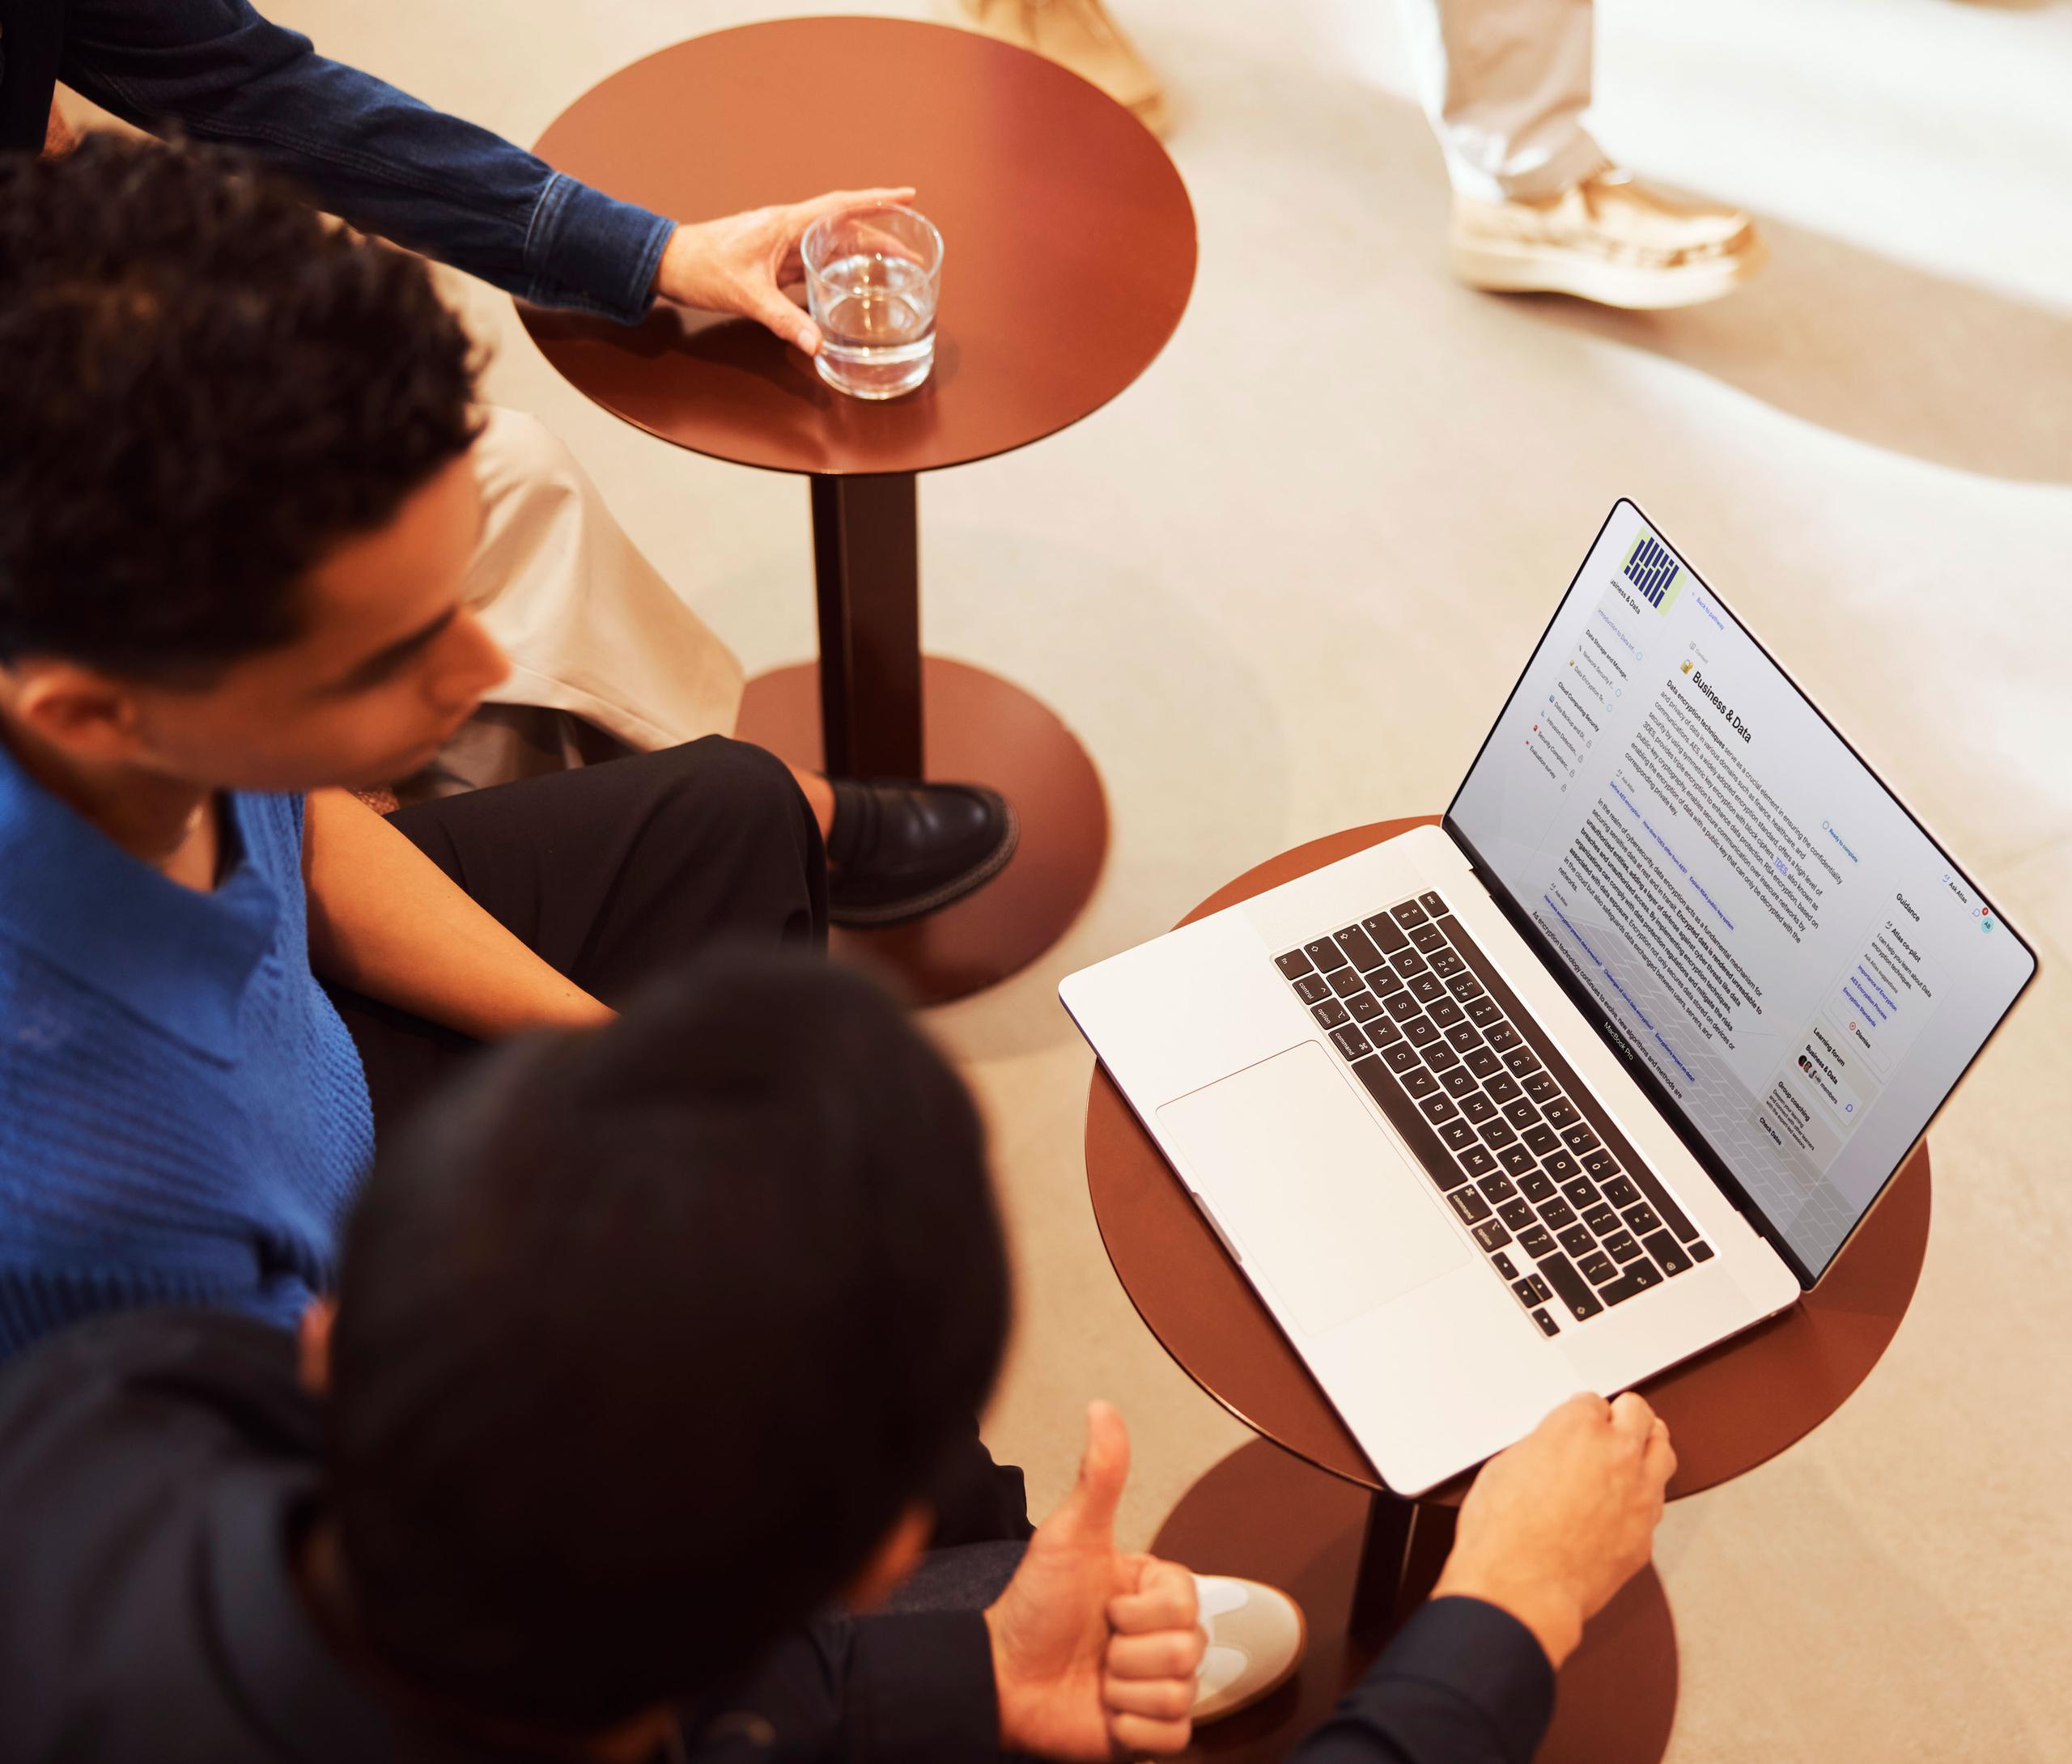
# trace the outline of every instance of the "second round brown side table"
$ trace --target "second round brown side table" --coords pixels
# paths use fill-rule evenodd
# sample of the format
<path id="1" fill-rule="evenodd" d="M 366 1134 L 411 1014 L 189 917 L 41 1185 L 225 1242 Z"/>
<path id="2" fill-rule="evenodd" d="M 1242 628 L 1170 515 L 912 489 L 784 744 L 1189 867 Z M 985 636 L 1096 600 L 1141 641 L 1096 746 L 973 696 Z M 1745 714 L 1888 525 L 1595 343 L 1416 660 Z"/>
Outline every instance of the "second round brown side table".
<path id="1" fill-rule="evenodd" d="M 1195 1747 L 1199 1756 L 1277 1761 L 1374 1659 L 1395 1625 L 1426 1597 L 1446 1558 L 1464 1480 L 1412 1501 L 1388 1490 L 1108 1078 L 1097 1067 L 1089 1095 L 1085 1149 L 1095 1216 L 1116 1274 L 1151 1332 L 1197 1383 L 1261 1435 L 1214 1467 L 1184 1496 L 1152 1544 L 1155 1552 L 1204 1572 L 1240 1574 L 1287 1588 L 1310 1618 L 1310 1650 L 1297 1678 L 1256 1708 L 1203 1731 Z M 1670 1424 L 1680 1465 L 1670 1496 L 1692 1495 L 1756 1467 L 1805 1435 L 1837 1409 L 1875 1367 L 1909 1307 L 1925 1254 L 1931 1203 L 1926 1143 L 1917 1147 L 1824 1280 L 1794 1308 L 1648 1383 L 1643 1392 Z M 1675 1715 L 1678 1662 L 1673 1623 L 1659 1577 L 1650 1568 L 1595 1620 L 1560 1676 L 1553 1726 L 1539 1755 L 1542 1764 L 1656 1764 Z M 1422 823 L 1408 819 L 1358 828 L 1295 848 L 1240 876 L 1196 908 L 1189 920 L 1224 908 Z"/>
<path id="2" fill-rule="evenodd" d="M 1010 452 L 1078 422 L 1129 386 L 1176 328 L 1192 287 L 1196 245 L 1192 210 L 1176 169 L 1143 125 L 1093 86 L 1039 57 L 966 31 L 894 19 L 816 16 L 723 30 L 663 50 L 605 79 L 560 116 L 537 145 L 550 163 L 617 196 L 682 220 L 707 218 L 837 189 L 910 184 L 946 240 L 936 367 L 921 389 L 886 403 L 860 402 L 828 388 L 805 357 L 752 323 L 660 307 L 632 329 L 565 312 L 523 308 L 524 320 L 547 358 L 581 391 L 629 422 L 702 455 L 809 478 L 815 550 L 821 659 L 751 681 L 737 731 L 799 765 L 858 778 L 929 777 L 991 783 L 1016 806 L 1022 842 L 1001 875 L 968 899 L 911 925 L 841 937 L 898 972 L 923 1003 L 969 994 L 1025 965 L 1061 935 L 1091 894 L 1106 850 L 1107 815 L 1098 774 L 1064 723 L 1028 693 L 987 670 L 921 654 L 916 475 Z"/>

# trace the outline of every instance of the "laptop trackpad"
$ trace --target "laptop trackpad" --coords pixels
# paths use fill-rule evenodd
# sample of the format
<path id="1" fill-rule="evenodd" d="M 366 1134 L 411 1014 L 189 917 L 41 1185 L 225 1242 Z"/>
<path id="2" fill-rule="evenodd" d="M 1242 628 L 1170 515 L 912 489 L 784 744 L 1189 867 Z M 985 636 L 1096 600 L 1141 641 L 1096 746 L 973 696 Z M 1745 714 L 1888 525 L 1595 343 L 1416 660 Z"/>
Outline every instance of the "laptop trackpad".
<path id="1" fill-rule="evenodd" d="M 1187 1161 L 1189 1180 L 1208 1204 L 1254 1278 L 1268 1283 L 1282 1308 L 1308 1334 L 1323 1334 L 1468 1261 L 1471 1252 L 1427 1198 L 1428 1179 L 1405 1159 L 1350 1088 L 1350 1080 L 1323 1047 L 1310 1041 L 1161 1107 L 1158 1119 Z"/>

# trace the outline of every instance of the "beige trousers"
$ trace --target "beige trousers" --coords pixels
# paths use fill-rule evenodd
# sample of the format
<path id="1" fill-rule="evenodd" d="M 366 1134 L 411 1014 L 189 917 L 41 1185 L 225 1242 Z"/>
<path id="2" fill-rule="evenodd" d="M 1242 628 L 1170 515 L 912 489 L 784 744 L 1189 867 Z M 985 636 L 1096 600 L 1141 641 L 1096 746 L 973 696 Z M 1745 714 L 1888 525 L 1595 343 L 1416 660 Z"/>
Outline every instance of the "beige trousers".
<path id="1" fill-rule="evenodd" d="M 1484 201 L 1558 193 L 1609 163 L 1581 121 L 1591 97 L 1593 14 L 1592 0 L 1399 0 L 1399 11 L 1416 69 L 1420 97 L 1438 136 L 1453 187 L 1459 194 Z"/>
<path id="2" fill-rule="evenodd" d="M 514 779 L 628 751 L 647 751 L 732 731 L 745 678 L 740 662 L 645 558 L 609 512 L 596 486 L 564 444 L 533 417 L 490 406 L 472 457 L 485 506 L 485 530 L 469 573 L 466 599 L 512 660 L 512 672 L 430 769 L 397 787 L 405 802 Z"/>

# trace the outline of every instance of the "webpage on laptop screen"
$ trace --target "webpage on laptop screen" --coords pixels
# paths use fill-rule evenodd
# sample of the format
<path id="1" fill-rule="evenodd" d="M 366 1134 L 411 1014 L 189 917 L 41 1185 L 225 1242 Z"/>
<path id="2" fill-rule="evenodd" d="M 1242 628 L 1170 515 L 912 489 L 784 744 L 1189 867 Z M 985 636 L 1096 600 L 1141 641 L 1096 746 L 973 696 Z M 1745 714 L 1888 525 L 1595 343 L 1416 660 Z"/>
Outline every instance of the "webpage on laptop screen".
<path id="1" fill-rule="evenodd" d="M 1605 1020 L 1647 1064 L 1811 1271 L 1821 1272 L 2033 970 L 2033 956 L 1631 505 L 1620 503 L 1450 812 L 1467 837 L 1601 1007 Z"/>

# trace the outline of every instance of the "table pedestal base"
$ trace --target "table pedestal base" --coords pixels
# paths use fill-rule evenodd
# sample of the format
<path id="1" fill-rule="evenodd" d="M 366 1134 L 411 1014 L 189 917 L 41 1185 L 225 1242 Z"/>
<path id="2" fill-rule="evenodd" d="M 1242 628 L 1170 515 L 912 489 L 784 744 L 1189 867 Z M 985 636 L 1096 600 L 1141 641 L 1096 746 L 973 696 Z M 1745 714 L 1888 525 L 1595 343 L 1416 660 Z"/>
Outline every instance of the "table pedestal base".
<path id="1" fill-rule="evenodd" d="M 996 676 L 964 664 L 930 656 L 923 663 L 924 776 L 938 781 L 982 782 L 1000 791 L 1016 809 L 1021 830 L 1017 853 L 1000 874 L 964 901 L 908 925 L 870 931 L 836 931 L 834 947 L 847 956 L 885 967 L 902 978 L 916 1003 L 940 1003 L 984 989 L 1030 964 L 1064 933 L 1091 897 L 1107 850 L 1107 812 L 1100 778 L 1085 751 L 1056 715 L 1030 694 Z M 817 664 L 777 669 L 749 683 L 736 733 L 804 769 L 820 770 L 822 702 Z"/>
<path id="2" fill-rule="evenodd" d="M 1297 1677 L 1261 1705 L 1202 1731 L 1189 1756 L 1276 1762 L 1318 1723 L 1378 1654 L 1395 1619 L 1422 1601 L 1443 1559 L 1452 1510 L 1435 1506 L 1414 1508 L 1419 1523 L 1405 1524 L 1409 1503 L 1368 1491 L 1314 1469 L 1263 1439 L 1243 1446 L 1206 1474 L 1174 1508 L 1152 1545 L 1153 1552 L 1205 1573 L 1230 1573 L 1281 1587 L 1301 1603 L 1309 1622 L 1309 1652 Z M 1678 1691 L 1678 1660 L 1673 1622 L 1659 1580 L 1651 1567 L 1636 1578 L 1592 1624 L 1560 1677 L 1555 1718 L 1537 1764 L 1658 1764 L 1670 1736 Z M 1350 1626 L 1357 1599 L 1364 1622 Z"/>

